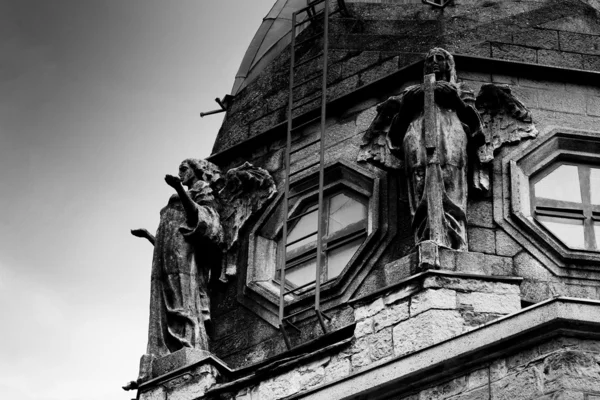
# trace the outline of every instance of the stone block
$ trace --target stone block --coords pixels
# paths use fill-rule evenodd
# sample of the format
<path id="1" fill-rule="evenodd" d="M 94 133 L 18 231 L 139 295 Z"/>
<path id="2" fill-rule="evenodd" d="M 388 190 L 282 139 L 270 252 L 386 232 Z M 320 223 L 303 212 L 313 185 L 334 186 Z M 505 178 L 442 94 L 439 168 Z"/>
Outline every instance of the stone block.
<path id="1" fill-rule="evenodd" d="M 539 107 L 538 95 L 538 91 L 537 89 L 521 86 L 511 86 L 512 94 L 525 104 L 529 109 L 534 109 Z M 534 116 L 535 118 L 535 111 Z"/>
<path id="2" fill-rule="evenodd" d="M 543 395 L 542 388 L 541 373 L 534 367 L 530 367 L 520 372 L 511 374 L 510 374 L 499 380 L 492 383 L 490 388 L 493 400 L 527 400 L 536 398 Z"/>
<path id="3" fill-rule="evenodd" d="M 474 252 L 478 252 L 490 254 L 496 254 L 496 246 L 495 233 L 493 229 L 476 227 L 472 227 L 468 229 L 468 242 L 469 250 Z"/>
<path id="4" fill-rule="evenodd" d="M 486 386 L 465 392 L 451 398 L 453 400 L 490 400 L 489 388 Z"/>
<path id="5" fill-rule="evenodd" d="M 363 111 L 357 116 L 356 121 L 356 134 L 360 134 L 366 131 L 369 127 L 373 121 L 377 114 L 376 107 L 372 107 Z"/>
<path id="6" fill-rule="evenodd" d="M 204 365 L 194 370 L 193 374 L 186 374 L 182 377 L 167 382 L 168 389 L 167 398 L 169 400 L 187 400 L 202 397 L 206 391 L 216 384 L 218 373 L 215 368 L 209 365 Z M 174 382 L 178 380 L 180 382 Z"/>
<path id="7" fill-rule="evenodd" d="M 589 70 L 596 71 L 600 70 L 600 56 L 592 55 L 583 55 L 583 67 L 585 70 Z"/>
<path id="8" fill-rule="evenodd" d="M 508 368 L 506 363 L 506 359 L 502 358 L 500 359 L 494 360 L 490 366 L 490 381 L 492 382 L 497 381 L 505 377 L 508 373 Z"/>
<path id="9" fill-rule="evenodd" d="M 492 43 L 491 46 L 492 58 L 519 61 L 532 63 L 536 63 L 536 50 L 531 48 L 522 46 L 506 44 L 502 43 Z"/>
<path id="10" fill-rule="evenodd" d="M 395 355 L 398 356 L 411 353 L 415 351 L 441 342 L 452 337 L 455 337 L 463 332 L 464 322 L 457 310 L 429 310 L 405 321 L 401 322 L 393 328 L 393 342 Z"/>
<path id="11" fill-rule="evenodd" d="M 522 250 L 522 247 L 511 237 L 505 232 L 501 230 L 498 230 L 495 237 L 496 241 L 496 254 L 501 256 L 505 256 L 512 257 Z"/>
<path id="12" fill-rule="evenodd" d="M 383 268 L 385 279 L 386 284 L 390 285 L 408 277 L 414 274 L 416 270 L 417 261 L 417 257 L 416 253 L 411 253 L 411 254 L 389 263 L 385 264 Z"/>
<path id="13" fill-rule="evenodd" d="M 421 313 L 431 309 L 448 309 L 452 310 L 457 308 L 457 294 L 455 291 L 447 289 L 428 289 L 412 297 L 410 301 L 410 314 L 412 318 Z"/>
<path id="14" fill-rule="evenodd" d="M 373 318 L 367 318 L 357 322 L 356 327 L 354 333 L 355 338 L 359 338 L 366 335 L 371 334 L 374 332 Z"/>
<path id="15" fill-rule="evenodd" d="M 600 375 L 600 366 L 592 355 L 582 351 L 576 350 L 566 350 L 551 355 L 544 360 L 544 387 L 548 392 L 565 389 L 595 392 L 599 389 Z"/>
<path id="16" fill-rule="evenodd" d="M 600 97 L 594 96 L 588 96 L 587 101 L 587 114 L 589 115 L 596 116 L 600 116 Z"/>
<path id="17" fill-rule="evenodd" d="M 139 400 L 166 400 L 167 398 L 165 389 L 161 386 L 157 387 L 155 387 L 143 392 L 139 393 L 139 397 L 138 395 Z"/>
<path id="18" fill-rule="evenodd" d="M 538 62 L 539 64 L 555 66 L 568 68 L 581 69 L 583 68 L 583 55 L 575 53 L 570 53 L 562 51 L 540 49 L 538 52 Z"/>
<path id="19" fill-rule="evenodd" d="M 516 275 L 526 279 L 550 282 L 558 282 L 559 280 L 535 258 L 528 252 L 524 251 L 513 257 L 514 273 Z"/>
<path id="20" fill-rule="evenodd" d="M 357 305 L 354 311 L 356 320 L 359 321 L 366 318 L 374 315 L 384 309 L 383 298 L 379 298 L 374 301 L 368 304 L 364 305 Z"/>
<path id="21" fill-rule="evenodd" d="M 493 207 L 492 203 L 488 200 L 482 200 L 478 201 L 469 201 L 467 207 L 467 221 L 468 225 L 489 228 L 493 228 L 495 225 L 493 219 Z"/>
<path id="22" fill-rule="evenodd" d="M 560 40 L 560 47 L 562 50 L 574 52 L 600 55 L 600 36 L 569 32 L 559 32 Z"/>
<path id="23" fill-rule="evenodd" d="M 513 43 L 517 44 L 545 49 L 559 49 L 559 36 L 557 31 L 544 29 L 534 29 L 513 34 Z"/>
<path id="24" fill-rule="evenodd" d="M 585 96 L 583 93 L 565 92 L 557 93 L 553 91 L 539 91 L 538 96 L 539 108 L 569 113 L 581 114 L 585 114 L 587 105 Z"/>
<path id="25" fill-rule="evenodd" d="M 462 393 L 466 390 L 467 386 L 466 377 L 462 376 L 462 377 L 457 378 L 439 385 L 424 390 L 420 392 L 420 399 L 445 399 L 454 396 Z"/>
<path id="26" fill-rule="evenodd" d="M 456 266 L 456 271 L 462 272 L 482 274 L 482 275 L 486 274 L 484 261 L 485 257 L 483 253 L 474 252 L 469 251 L 469 252 L 455 252 Z"/>
<path id="27" fill-rule="evenodd" d="M 434 241 L 427 240 L 419 243 L 418 248 L 418 255 L 419 259 L 418 264 L 418 270 L 422 271 L 430 269 L 440 269 L 439 251 L 439 247 Z"/>
<path id="28" fill-rule="evenodd" d="M 359 339 L 355 341 L 350 350 L 353 353 L 350 359 L 353 368 L 361 368 L 369 365 L 374 362 L 390 356 L 393 354 L 392 334 L 392 328 L 387 328 L 376 333 Z"/>
<path id="29" fill-rule="evenodd" d="M 333 358 L 325 367 L 325 382 L 331 382 L 333 381 L 349 375 L 351 371 L 351 363 L 349 358 Z"/>
<path id="30" fill-rule="evenodd" d="M 467 389 L 472 390 L 488 384 L 489 382 L 489 372 L 488 368 L 483 368 L 472 372 L 468 374 L 467 379 Z"/>
<path id="31" fill-rule="evenodd" d="M 401 321 L 409 318 L 409 313 L 408 302 L 402 302 L 404 303 L 393 304 L 387 307 L 381 311 L 373 317 L 374 327 L 375 332 L 377 332 L 384 328 L 394 325 Z"/>
<path id="32" fill-rule="evenodd" d="M 402 286 L 402 287 L 391 292 L 384 297 L 384 304 L 389 305 L 395 303 L 406 298 L 420 290 L 419 284 L 414 283 L 409 283 Z"/>
<path id="33" fill-rule="evenodd" d="M 258 398 L 262 400 L 274 400 L 289 396 L 299 392 L 301 390 L 300 383 L 299 371 L 293 370 L 289 372 L 264 381 L 259 384 L 258 394 Z"/>
<path id="34" fill-rule="evenodd" d="M 207 359 L 212 354 L 206 351 L 189 348 L 185 347 L 164 357 L 154 360 L 152 364 L 152 376 L 155 377 L 161 376 L 176 369 Z"/>
<path id="35" fill-rule="evenodd" d="M 518 83 L 518 77 L 514 76 L 505 75 L 499 74 L 492 74 L 492 81 L 493 83 L 513 85 L 517 85 Z"/>
<path id="36" fill-rule="evenodd" d="M 466 292 L 478 292 L 504 294 L 519 294 L 520 292 L 519 286 L 516 282 L 515 284 L 501 282 L 497 282 L 485 280 L 460 278 L 443 276 L 432 276 L 426 278 L 424 284 L 424 288 L 443 288 Z"/>
<path id="37" fill-rule="evenodd" d="M 534 360 L 538 358 L 540 354 L 539 352 L 539 348 L 535 347 L 533 348 L 525 349 L 521 351 L 506 358 L 506 365 L 510 372 L 518 371 L 527 366 Z"/>
<path id="38" fill-rule="evenodd" d="M 363 71 L 359 74 L 359 87 L 375 81 L 384 77 L 398 70 L 398 57 L 394 57 L 394 58 L 384 61 L 381 64 L 373 66 L 370 68 Z"/>
<path id="39" fill-rule="evenodd" d="M 467 308 L 479 313 L 511 314 L 520 310 L 520 297 L 516 294 L 504 294 L 486 293 L 475 292 L 471 293 L 457 293 L 457 299 L 459 308 Z"/>

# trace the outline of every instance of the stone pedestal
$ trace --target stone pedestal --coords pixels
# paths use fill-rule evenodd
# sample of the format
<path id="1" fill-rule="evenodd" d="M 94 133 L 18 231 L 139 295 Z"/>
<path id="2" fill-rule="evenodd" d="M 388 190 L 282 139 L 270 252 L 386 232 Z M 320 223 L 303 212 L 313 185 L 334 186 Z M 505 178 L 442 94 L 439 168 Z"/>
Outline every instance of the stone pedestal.
<path id="1" fill-rule="evenodd" d="M 209 352 L 185 348 L 152 362 L 152 373 L 153 379 L 142 384 L 138 390 L 138 400 L 188 400 L 203 396 L 205 392 L 219 382 L 230 370 L 225 364 Z"/>
<path id="2" fill-rule="evenodd" d="M 428 240 L 421 242 L 418 246 L 418 271 L 424 271 L 432 269 L 440 269 L 439 247 L 438 244 L 433 241 Z"/>

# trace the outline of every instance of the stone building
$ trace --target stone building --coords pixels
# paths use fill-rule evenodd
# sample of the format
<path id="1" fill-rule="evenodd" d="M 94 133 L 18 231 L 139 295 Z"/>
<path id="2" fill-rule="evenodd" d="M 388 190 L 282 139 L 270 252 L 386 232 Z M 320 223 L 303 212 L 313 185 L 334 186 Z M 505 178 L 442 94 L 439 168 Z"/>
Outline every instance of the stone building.
<path id="1" fill-rule="evenodd" d="M 211 327 L 208 354 L 182 349 L 165 358 L 148 379 L 139 382 L 138 399 L 206 399 L 266 400 L 275 399 L 391 399 L 404 400 L 547 399 L 600 400 L 600 2 L 592 0 L 331 1 L 328 28 L 325 129 L 321 142 L 322 84 L 323 2 L 308 10 L 295 40 L 290 170 L 286 172 L 291 35 L 290 15 L 306 6 L 305 0 L 278 0 L 258 31 L 245 56 L 230 96 L 223 99 L 226 115 L 209 160 L 225 171 L 249 162 L 271 174 L 279 192 L 240 230 L 239 244 L 228 251 L 227 282 L 211 285 Z M 453 55 L 458 81 L 423 83 L 425 58 L 431 48 L 443 48 Z M 410 135 L 419 129 L 445 132 L 465 136 L 459 163 L 448 161 L 458 145 L 454 135 L 446 142 L 407 144 Z M 285 207 L 287 212 L 288 261 L 283 285 L 281 261 Z M 436 84 L 449 92 L 460 107 L 439 104 Z M 464 205 L 455 205 L 448 185 L 460 186 L 466 196 Z M 434 153 L 445 160 L 422 162 L 411 159 L 412 152 Z M 316 221 L 321 187 L 322 240 L 316 244 Z M 317 245 L 322 248 L 319 286 L 315 284 Z M 466 107 L 478 115 L 470 124 L 458 108 Z M 435 231 L 447 235 L 451 219 L 453 240 L 438 240 Z M 441 176 L 429 183 L 434 163 Z M 325 162 L 318 163 L 321 143 Z M 289 174 L 289 192 L 286 197 L 285 180 Z"/>

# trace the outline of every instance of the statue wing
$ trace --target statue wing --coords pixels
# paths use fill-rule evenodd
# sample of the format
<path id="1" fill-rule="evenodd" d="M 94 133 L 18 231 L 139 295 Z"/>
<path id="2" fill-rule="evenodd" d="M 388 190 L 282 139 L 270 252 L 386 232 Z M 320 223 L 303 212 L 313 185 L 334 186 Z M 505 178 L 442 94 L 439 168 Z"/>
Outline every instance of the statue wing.
<path id="1" fill-rule="evenodd" d="M 236 274 L 237 254 L 237 244 L 240 231 L 251 217 L 261 210 L 265 205 L 277 192 L 273 178 L 266 170 L 254 166 L 246 161 L 242 166 L 229 170 L 225 177 L 225 184 L 218 194 L 222 203 L 221 222 L 224 230 L 227 255 L 225 258 L 226 266 L 222 268 L 220 280 L 227 281 L 226 276 L 232 276 Z"/>
<path id="2" fill-rule="evenodd" d="M 488 164 L 493 160 L 495 151 L 505 144 L 516 143 L 522 140 L 536 137 L 538 132 L 533 122 L 531 111 L 518 99 L 512 93 L 509 85 L 489 84 L 483 84 L 476 98 L 475 105 L 480 114 L 483 125 L 484 143 L 477 150 L 477 156 L 473 166 L 473 182 L 474 188 L 485 191 L 489 190 L 490 184 Z"/>
<path id="3" fill-rule="evenodd" d="M 476 99 L 476 106 L 481 116 L 486 139 L 486 143 L 479 150 L 479 157 L 481 162 L 489 162 L 493 158 L 494 152 L 506 143 L 515 143 L 528 138 L 533 138 L 537 136 L 538 132 L 533 122 L 531 111 L 518 99 L 511 92 L 509 85 L 485 84 L 481 88 Z"/>
<path id="4" fill-rule="evenodd" d="M 393 169 L 401 169 L 401 160 L 392 153 L 389 145 L 387 136 L 394 118 L 400 109 L 402 95 L 392 97 L 377 106 L 377 114 L 370 126 L 365 132 L 363 136 L 358 157 L 358 161 L 365 162 L 371 162 L 377 165 Z"/>

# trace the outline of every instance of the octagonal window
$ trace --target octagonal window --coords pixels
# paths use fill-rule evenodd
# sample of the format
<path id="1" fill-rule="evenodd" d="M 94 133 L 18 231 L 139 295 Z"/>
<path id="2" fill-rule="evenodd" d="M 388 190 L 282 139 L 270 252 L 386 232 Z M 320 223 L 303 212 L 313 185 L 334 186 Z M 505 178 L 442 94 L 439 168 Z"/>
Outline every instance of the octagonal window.
<path id="1" fill-rule="evenodd" d="M 342 272 L 367 236 L 368 208 L 368 198 L 348 190 L 343 190 L 326 195 L 323 202 L 323 227 L 324 236 L 322 240 L 323 253 L 320 280 L 323 283 L 337 278 Z M 298 209 L 292 216 L 292 223 L 288 236 L 286 271 L 286 285 L 299 290 L 312 288 L 316 280 L 317 270 L 317 223 L 318 207 L 315 201 Z M 281 269 L 277 268 L 275 276 L 280 281 Z M 283 251 L 283 244 L 280 240 L 278 251 Z"/>
<path id="2" fill-rule="evenodd" d="M 581 164 L 557 162 L 531 177 L 531 197 L 535 220 L 567 246 L 574 249 L 600 250 L 600 167 Z"/>

